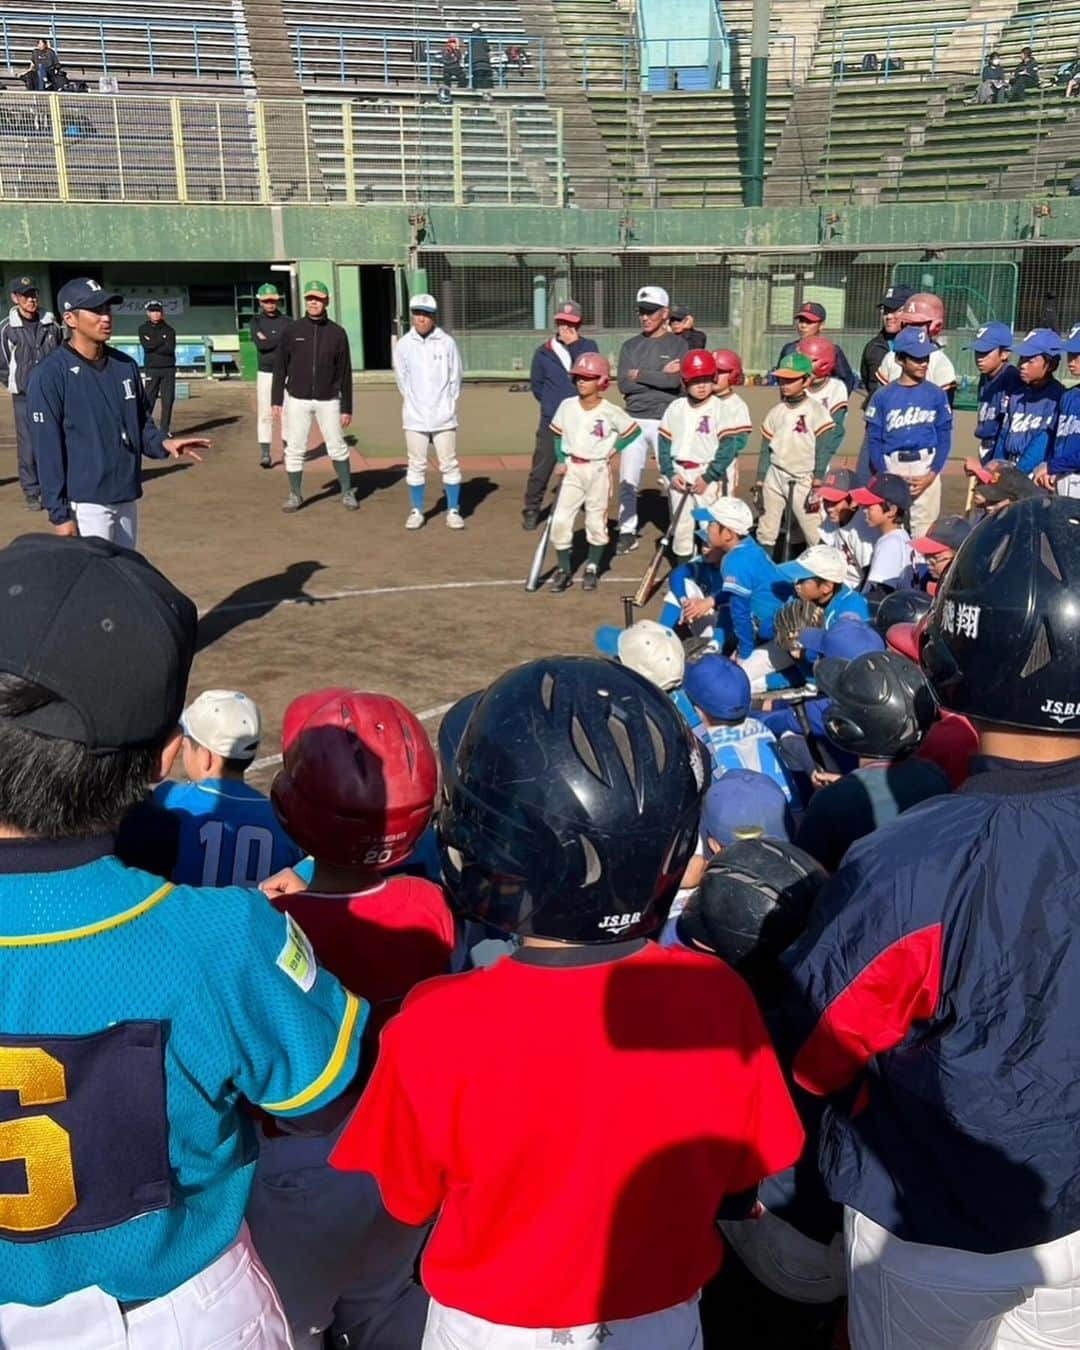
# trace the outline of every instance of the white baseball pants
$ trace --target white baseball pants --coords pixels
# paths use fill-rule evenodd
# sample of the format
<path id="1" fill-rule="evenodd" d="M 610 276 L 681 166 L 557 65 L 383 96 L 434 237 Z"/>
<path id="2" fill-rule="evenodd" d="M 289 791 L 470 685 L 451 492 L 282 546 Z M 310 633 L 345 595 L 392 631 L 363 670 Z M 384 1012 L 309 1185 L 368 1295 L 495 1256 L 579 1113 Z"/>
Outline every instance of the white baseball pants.
<path id="1" fill-rule="evenodd" d="M 357 1350 L 418 1350 L 427 1312 L 428 1297 L 412 1276 L 428 1230 L 399 1223 L 383 1207 L 375 1180 L 370 1174 L 341 1172 L 330 1167 L 328 1159 L 340 1130 L 328 1136 L 287 1135 L 262 1139 L 247 1214 L 251 1231 L 286 1311 L 296 1350 L 321 1350 L 324 1331 L 334 1325 L 350 1332 L 350 1346 Z"/>
<path id="2" fill-rule="evenodd" d="M 1072 498 L 1080 498 L 1080 474 L 1061 475 L 1056 479 L 1055 490 L 1057 495 Z"/>
<path id="3" fill-rule="evenodd" d="M 283 409 L 286 443 L 284 449 L 284 460 L 287 473 L 303 471 L 313 421 L 317 423 L 330 459 L 336 461 L 348 460 L 349 449 L 345 441 L 341 422 L 340 399 L 314 400 L 291 398 Z"/>
<path id="4" fill-rule="evenodd" d="M 672 552 L 681 557 L 688 557 L 693 551 L 696 526 L 693 516 L 694 509 L 711 505 L 724 494 L 722 482 L 709 483 L 705 492 L 694 496 L 683 509 L 676 526 L 672 541 Z M 668 491 L 669 509 L 673 520 L 684 493 L 669 485 Z M 727 471 L 728 493 L 733 495 L 737 482 L 736 466 L 734 462 Z M 700 471 L 686 471 L 683 476 L 688 481 L 695 481 Z M 676 469 L 681 472 L 681 468 L 676 463 Z"/>
<path id="5" fill-rule="evenodd" d="M 456 429 L 446 429 L 434 432 L 405 431 L 407 458 L 406 482 L 410 486 L 419 486 L 425 483 L 429 450 L 429 445 L 433 447 L 444 484 L 454 485 L 462 482 L 462 474 L 456 452 Z"/>
<path id="6" fill-rule="evenodd" d="M 1080 1345 L 1080 1231 L 1035 1247 L 987 1255 L 903 1241 L 857 1211 L 845 1209 L 849 1299 L 848 1328 L 852 1350 L 1063 1350 Z"/>
<path id="7" fill-rule="evenodd" d="M 556 550 L 567 550 L 572 546 L 574 521 L 578 511 L 584 506 L 586 538 L 591 546 L 602 546 L 608 543 L 608 501 L 610 493 L 610 476 L 606 458 L 583 464 L 568 462 L 556 502 L 552 521 L 551 542 Z"/>
<path id="8" fill-rule="evenodd" d="M 42 1308 L 10 1303 L 0 1305 L 0 1344 L 7 1350 L 216 1350 L 227 1346 L 253 1350 L 291 1350 L 292 1345 L 284 1313 L 269 1278 L 254 1249 L 245 1226 L 233 1244 L 213 1263 L 170 1293 L 124 1313 L 117 1301 L 96 1287 L 80 1290 Z"/>
<path id="9" fill-rule="evenodd" d="M 813 1239 L 765 1208 L 758 1218 L 736 1221 L 721 1220 L 718 1225 L 740 1259 L 760 1283 L 781 1297 L 798 1302 L 818 1304 L 832 1301 L 843 1296 L 846 1290 L 844 1246 L 839 1232 L 829 1246 Z"/>
<path id="10" fill-rule="evenodd" d="M 641 478 L 650 452 L 655 458 L 658 454 L 658 441 L 659 419 L 635 419 L 643 433 L 620 454 L 620 474 L 618 520 L 619 533 L 636 533 L 638 524 L 637 501 Z"/>
<path id="11" fill-rule="evenodd" d="M 766 692 L 768 675 L 787 668 L 795 664 L 794 659 L 789 652 L 773 640 L 758 646 L 746 659 L 740 662 L 751 683 L 751 693 L 757 696 Z"/>
<path id="12" fill-rule="evenodd" d="M 923 493 L 913 500 L 910 512 L 910 534 L 913 539 L 924 536 L 940 516 L 942 487 L 940 474 Z M 923 476 L 930 471 L 933 461 L 932 451 L 925 451 L 923 461 L 899 461 L 889 454 L 885 456 L 886 471 L 908 480 Z"/>
<path id="13" fill-rule="evenodd" d="M 137 549 L 138 518 L 137 501 L 107 505 L 91 503 L 72 503 L 76 518 L 79 535 L 83 537 L 98 537 L 131 549 Z"/>
<path id="14" fill-rule="evenodd" d="M 793 515 L 798 522 L 808 547 L 818 543 L 821 518 L 820 512 L 807 512 L 804 504 L 813 483 L 812 468 L 796 475 L 770 464 L 763 481 L 763 512 L 758 523 L 757 542 L 770 551 L 775 544 L 781 530 L 787 505 L 789 485 L 794 483 L 792 498 Z"/>
<path id="15" fill-rule="evenodd" d="M 697 1296 L 683 1304 L 642 1317 L 587 1324 L 570 1328 L 539 1329 L 502 1326 L 431 1301 L 421 1350 L 552 1350 L 569 1344 L 581 1350 L 700 1350 L 703 1344 Z"/>
<path id="16" fill-rule="evenodd" d="M 262 444 L 271 444 L 273 437 L 273 422 L 271 401 L 273 377 L 272 372 L 258 371 L 256 387 L 257 401 L 257 443 Z M 284 442 L 290 398 L 286 391 L 283 396 L 281 428 Z"/>

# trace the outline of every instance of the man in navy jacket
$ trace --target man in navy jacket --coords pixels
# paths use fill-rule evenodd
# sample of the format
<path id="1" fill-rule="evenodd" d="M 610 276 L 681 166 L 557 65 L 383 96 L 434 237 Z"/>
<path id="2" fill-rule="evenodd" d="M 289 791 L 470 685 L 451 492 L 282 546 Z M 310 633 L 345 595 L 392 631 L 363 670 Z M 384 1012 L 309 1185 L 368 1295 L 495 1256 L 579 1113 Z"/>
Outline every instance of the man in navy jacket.
<path id="1" fill-rule="evenodd" d="M 921 634 L 921 662 L 943 707 L 974 720 L 983 752 L 959 791 L 927 801 L 853 846 L 818 902 L 807 931 L 784 956 L 792 991 L 779 1034 L 792 1045 L 795 1080 L 807 1091 L 834 1099 L 823 1121 L 819 1154 L 827 1191 L 845 1210 L 851 1346 L 913 1350 L 1080 1345 L 1080 1071 L 1076 1030 L 1080 1022 L 1080 847 L 1076 827 L 1080 806 L 1080 543 L 1073 502 L 1042 496 L 1011 505 L 978 525 L 961 546 Z"/>
<path id="2" fill-rule="evenodd" d="M 596 342 L 579 334 L 583 318 L 581 307 L 574 300 L 563 301 L 555 318 L 556 334 L 537 349 L 533 357 L 530 374 L 530 389 L 540 405 L 540 419 L 537 431 L 532 464 L 524 495 L 523 528 L 530 531 L 537 528 L 544 493 L 556 463 L 554 437 L 550 424 L 556 410 L 563 400 L 576 394 L 569 373 L 570 367 L 581 354 L 599 351 Z"/>
<path id="3" fill-rule="evenodd" d="M 131 549 L 137 546 L 137 500 L 142 495 L 141 456 L 163 459 L 187 454 L 198 461 L 196 448 L 210 446 L 206 438 L 166 438 L 150 417 L 137 363 L 107 345 L 112 333 L 111 306 L 123 300 L 88 277 L 67 282 L 57 298 L 66 341 L 35 368 L 27 390 L 34 449 L 43 503 L 57 534 L 102 537 Z"/>

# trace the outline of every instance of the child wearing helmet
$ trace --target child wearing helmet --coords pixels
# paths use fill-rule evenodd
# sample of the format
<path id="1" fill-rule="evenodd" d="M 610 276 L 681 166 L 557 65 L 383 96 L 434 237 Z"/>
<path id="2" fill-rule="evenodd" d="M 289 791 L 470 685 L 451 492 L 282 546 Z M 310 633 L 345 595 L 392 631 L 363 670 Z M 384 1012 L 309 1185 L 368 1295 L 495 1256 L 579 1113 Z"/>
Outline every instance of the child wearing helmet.
<path id="1" fill-rule="evenodd" d="M 718 365 L 712 352 L 692 349 L 680 361 L 685 395 L 669 405 L 658 430 L 658 455 L 660 470 L 669 485 L 669 504 L 673 516 L 685 494 L 692 494 L 693 500 L 680 512 L 672 544 L 676 566 L 689 560 L 693 549 L 694 526 L 692 511 L 734 491 L 737 480 L 736 457 L 745 446 L 752 428 L 749 411 L 741 398 L 729 390 L 722 397 L 715 392 Z"/>
<path id="2" fill-rule="evenodd" d="M 901 332 L 911 328 L 923 330 L 933 345 L 929 361 L 927 377 L 931 383 L 946 391 L 951 405 L 955 395 L 957 376 L 953 364 L 941 347 L 940 339 L 945 323 L 945 309 L 941 298 L 930 292 L 920 292 L 912 295 L 901 311 Z M 887 385 L 900 379 L 902 368 L 896 355 L 894 338 L 891 348 L 882 361 L 875 375 L 879 385 Z"/>
<path id="3" fill-rule="evenodd" d="M 835 428 L 827 435 L 826 442 L 830 459 L 839 449 L 843 441 L 849 400 L 849 391 L 844 382 L 835 375 L 837 349 L 831 341 L 823 336 L 819 335 L 801 339 L 795 350 L 810 357 L 813 364 L 813 376 L 808 387 L 808 394 L 823 403 L 833 420 Z"/>
<path id="4" fill-rule="evenodd" d="M 328 687 L 299 697 L 285 710 L 282 766 L 270 789 L 274 808 L 292 837 L 315 857 L 315 871 L 306 891 L 273 895 L 270 902 L 291 917 L 327 966 L 352 990 L 364 990 L 373 1010 L 365 1032 L 364 1062 L 368 1072 L 376 1059 L 380 1032 L 414 984 L 450 970 L 456 924 L 441 888 L 421 878 L 386 874 L 407 858 L 432 818 L 438 776 L 435 756 L 424 727 L 403 704 L 388 696 Z M 371 1177 L 344 1176 L 328 1168 L 328 1157 L 340 1131 L 341 1116 L 320 1135 L 281 1134 L 264 1122 L 247 1220 L 285 1308 L 297 1347 L 322 1346 L 322 1332 L 332 1327 L 361 1348 L 420 1344 L 427 1302 L 411 1275 L 425 1232 L 398 1223 L 384 1211 Z M 355 1102 L 361 1084 L 345 1096 Z"/>
<path id="5" fill-rule="evenodd" d="M 610 660 L 556 656 L 515 667 L 474 698 L 458 743 L 443 755 L 443 799 L 438 824 L 447 884 L 463 912 L 521 938 L 521 947 L 489 969 L 436 980 L 416 989 L 382 1036 L 380 1063 L 332 1158 L 335 1166 L 374 1174 L 390 1213 L 408 1223 L 435 1222 L 420 1272 L 431 1301 L 424 1345 L 464 1350 L 615 1345 L 685 1350 L 702 1345 L 698 1293 L 724 1261 L 716 1214 L 748 1212 L 759 1180 L 795 1161 L 804 1140 L 750 990 L 715 958 L 651 943 L 696 845 L 706 774 L 703 749 L 660 688 Z"/>
<path id="6" fill-rule="evenodd" d="M 551 537 L 559 563 L 549 583 L 549 590 L 561 594 L 573 584 L 571 556 L 574 521 L 578 511 L 584 507 L 586 536 L 590 547 L 581 587 L 590 592 L 597 587 L 599 565 L 608 542 L 608 502 L 610 494 L 610 461 L 639 438 L 642 430 L 632 416 L 602 396 L 610 383 L 610 370 L 607 360 L 596 352 L 581 353 L 569 370 L 578 395 L 561 402 L 550 425 L 555 437 L 556 473 L 562 480 L 553 510 Z"/>

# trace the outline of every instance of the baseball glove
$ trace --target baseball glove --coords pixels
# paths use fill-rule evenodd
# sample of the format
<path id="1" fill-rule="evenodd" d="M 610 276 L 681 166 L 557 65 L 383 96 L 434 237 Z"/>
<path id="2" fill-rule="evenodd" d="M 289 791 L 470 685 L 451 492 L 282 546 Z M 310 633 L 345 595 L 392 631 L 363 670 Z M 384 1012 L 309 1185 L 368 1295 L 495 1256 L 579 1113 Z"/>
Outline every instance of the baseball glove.
<path id="1" fill-rule="evenodd" d="M 802 647 L 801 634 L 804 629 L 822 627 L 824 620 L 824 609 L 814 602 L 796 597 L 785 603 L 776 613 L 774 619 L 774 634 L 776 643 L 789 652 Z"/>

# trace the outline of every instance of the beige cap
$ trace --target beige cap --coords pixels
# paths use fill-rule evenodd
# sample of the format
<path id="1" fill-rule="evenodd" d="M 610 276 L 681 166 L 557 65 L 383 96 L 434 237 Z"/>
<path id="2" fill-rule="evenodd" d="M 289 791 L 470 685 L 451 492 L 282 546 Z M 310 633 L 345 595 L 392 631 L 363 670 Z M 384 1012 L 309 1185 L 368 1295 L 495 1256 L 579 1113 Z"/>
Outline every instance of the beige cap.
<path id="1" fill-rule="evenodd" d="M 261 720 L 258 707 L 253 700 L 241 692 L 226 690 L 208 690 L 199 695 L 184 711 L 181 717 L 181 727 L 188 738 L 214 753 L 228 759 L 251 759 L 256 754 L 261 736 Z"/>
<path id="2" fill-rule="evenodd" d="M 685 667 L 685 655 L 682 643 L 673 630 L 651 620 L 640 620 L 620 633 L 617 644 L 618 658 L 622 664 L 642 675 L 663 690 L 670 691 L 682 683 Z"/>

